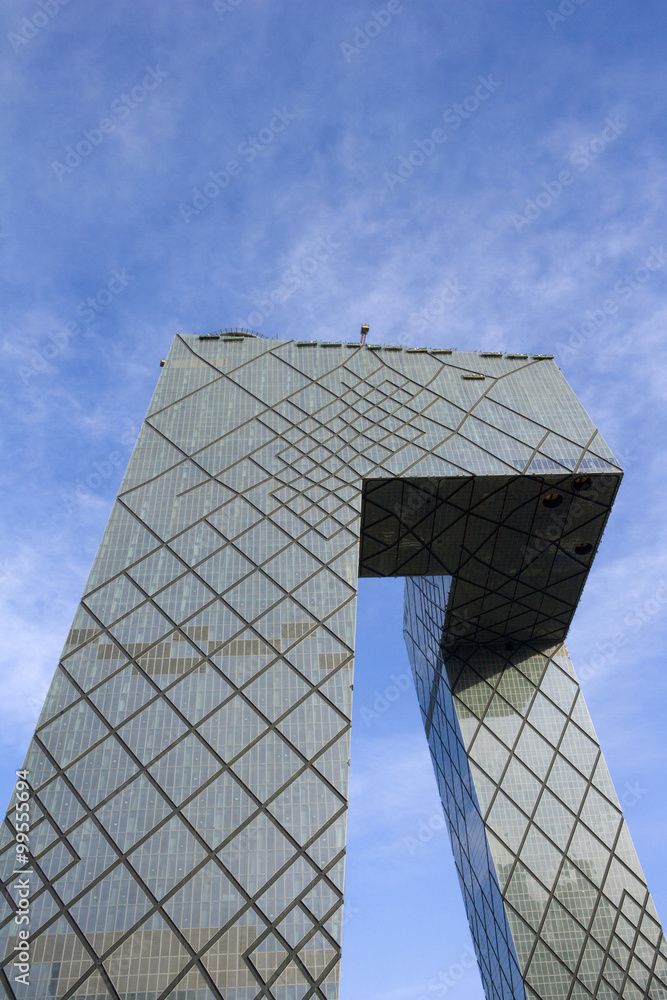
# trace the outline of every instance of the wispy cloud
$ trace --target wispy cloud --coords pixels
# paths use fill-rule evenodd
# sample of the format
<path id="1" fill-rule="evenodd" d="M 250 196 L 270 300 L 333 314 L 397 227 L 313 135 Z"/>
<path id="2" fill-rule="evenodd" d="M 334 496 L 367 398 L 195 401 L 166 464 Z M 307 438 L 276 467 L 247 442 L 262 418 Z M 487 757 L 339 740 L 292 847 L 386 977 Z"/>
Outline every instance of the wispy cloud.
<path id="1" fill-rule="evenodd" d="M 615 622 L 627 629 L 627 642 L 608 668 L 586 681 L 586 697 L 618 783 L 660 789 L 667 622 L 660 609 L 635 633 L 623 618 L 652 600 L 667 569 L 664 531 L 665 303 L 667 268 L 661 268 L 579 343 L 574 355 L 557 349 L 590 320 L 667 237 L 664 108 L 664 3 L 582 2 L 565 21 L 549 24 L 549 4 L 409 4 L 363 7 L 351 0 L 317 5 L 234 2 L 93 5 L 49 1 L 7 6 L 2 14 L 0 80 L 7 95 L 1 176 L 7 197 L 3 210 L 2 426 L 0 591 L 6 653 L 0 714 L 12 769 L 23 751 L 104 526 L 129 448 L 122 436 L 139 428 L 173 334 L 209 331 L 253 317 L 261 331 L 279 336 L 348 340 L 368 321 L 373 342 L 552 353 L 613 448 L 628 457 L 628 471 L 569 638 L 576 664 L 589 662 Z M 454 873 L 442 865 L 418 933 L 413 881 L 427 872 L 421 851 L 411 859 L 401 839 L 433 813 L 433 783 L 416 707 L 407 694 L 366 733 L 373 742 L 353 756 L 353 806 L 360 811 L 349 829 L 380 890 L 383 870 L 410 925 L 393 951 L 420 957 L 401 969 L 389 959 L 370 984 L 363 969 L 381 913 L 356 900 L 359 953 L 342 991 L 344 1000 L 394 995 L 418 1000 L 428 980 L 457 960 L 467 941 L 452 938 L 460 912 L 444 929 L 441 890 L 457 895 Z M 663 911 L 667 894 L 659 828 L 665 805 L 657 792 L 633 804 L 631 824 Z M 261 149 L 215 198 L 202 189 L 255 136 Z M 76 308 L 108 287 L 115 269 L 137 276 L 87 323 Z M 143 83 L 149 66 L 170 74 L 120 121 L 111 104 Z M 383 652 L 367 695 L 382 691 L 406 668 L 404 654 Z M 110 464 L 114 471 L 69 513 L 61 500 Z M 83 159 L 59 180 L 51 165 L 70 148 Z M 548 203 L 536 203 L 565 169 L 576 178 Z M 194 206 L 195 188 L 209 201 L 186 226 L 178 205 Z M 300 115 L 269 139 L 274 108 Z M 541 212 L 518 232 L 511 214 L 524 214 L 529 199 Z M 502 84 L 485 100 L 476 94 L 480 76 Z M 391 187 L 383 174 L 398 174 L 402 156 L 414 171 Z M 442 850 L 436 837 L 424 848 L 432 873 Z M 608 117 L 628 127 L 601 146 Z M 23 381 L 18 371 L 40 357 L 48 366 Z M 102 117 L 117 125 L 94 146 Z M 299 285 L 278 303 L 288 271 Z M 324 260 L 314 257 L 320 239 L 335 249 Z M 62 339 L 68 323 L 80 323 L 80 335 Z M 452 952 L 430 961 L 452 939 Z M 26 36 L 13 47 L 9 32 Z"/>

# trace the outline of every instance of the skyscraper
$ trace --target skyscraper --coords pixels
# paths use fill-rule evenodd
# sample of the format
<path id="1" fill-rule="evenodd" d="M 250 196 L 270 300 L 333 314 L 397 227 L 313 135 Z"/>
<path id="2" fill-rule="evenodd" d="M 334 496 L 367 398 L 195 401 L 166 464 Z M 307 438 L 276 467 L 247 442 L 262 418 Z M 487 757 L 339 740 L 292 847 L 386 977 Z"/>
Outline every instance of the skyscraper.
<path id="1" fill-rule="evenodd" d="M 620 467 L 551 359 L 547 357 L 276 340 L 225 332 L 175 338 L 114 506 L 24 765 L 30 787 L 30 865 L 16 849 L 14 808 L 4 826 L 4 987 L 9 997 L 147 1000 L 305 1000 L 338 997 L 357 575 L 406 577 L 406 641 L 487 998 L 667 999 L 664 937 L 563 641 L 621 478 Z M 30 942 L 18 940 L 14 911 L 27 879 Z M 29 986 L 16 981 L 16 956 L 29 953 Z"/>

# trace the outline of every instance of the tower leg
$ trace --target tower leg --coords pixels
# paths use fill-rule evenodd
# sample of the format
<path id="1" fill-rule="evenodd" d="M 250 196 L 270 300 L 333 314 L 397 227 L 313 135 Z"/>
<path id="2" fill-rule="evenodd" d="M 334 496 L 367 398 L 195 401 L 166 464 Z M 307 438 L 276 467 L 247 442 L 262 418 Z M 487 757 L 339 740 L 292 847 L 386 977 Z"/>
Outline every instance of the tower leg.
<path id="1" fill-rule="evenodd" d="M 552 1000 L 589 997 L 663 1000 L 667 995 L 667 949 L 662 929 L 565 645 L 500 643 L 441 646 L 447 577 L 412 577 L 406 581 L 405 637 L 487 999 L 506 997 Z"/>

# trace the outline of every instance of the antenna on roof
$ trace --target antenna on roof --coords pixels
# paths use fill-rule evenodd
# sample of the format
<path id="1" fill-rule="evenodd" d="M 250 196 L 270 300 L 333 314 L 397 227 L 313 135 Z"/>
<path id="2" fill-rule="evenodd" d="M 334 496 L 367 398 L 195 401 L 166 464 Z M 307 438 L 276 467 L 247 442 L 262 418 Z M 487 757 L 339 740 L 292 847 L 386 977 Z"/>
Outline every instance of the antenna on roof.
<path id="1" fill-rule="evenodd" d="M 369 331 L 369 324 L 362 324 L 361 331 L 360 344 L 363 345 L 365 344 L 367 335 Z"/>

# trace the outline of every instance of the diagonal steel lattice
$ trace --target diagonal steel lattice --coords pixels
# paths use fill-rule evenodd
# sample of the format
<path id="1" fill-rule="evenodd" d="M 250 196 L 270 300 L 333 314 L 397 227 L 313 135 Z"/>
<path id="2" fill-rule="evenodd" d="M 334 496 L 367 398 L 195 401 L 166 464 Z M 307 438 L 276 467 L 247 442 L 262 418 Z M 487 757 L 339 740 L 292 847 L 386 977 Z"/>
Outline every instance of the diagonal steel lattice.
<path id="1" fill-rule="evenodd" d="M 406 638 L 486 992 L 490 998 L 666 998 L 664 939 L 563 642 L 619 483 L 617 462 L 551 360 L 540 357 L 271 340 L 228 332 L 208 337 L 178 336 L 173 343 L 108 524 L 26 758 L 31 788 L 30 985 L 15 983 L 14 801 L 3 829 L 3 987 L 8 997 L 146 1000 L 338 1000 L 356 590 L 357 575 L 407 576 Z"/>

